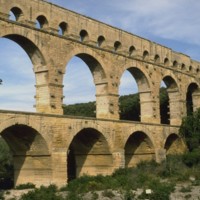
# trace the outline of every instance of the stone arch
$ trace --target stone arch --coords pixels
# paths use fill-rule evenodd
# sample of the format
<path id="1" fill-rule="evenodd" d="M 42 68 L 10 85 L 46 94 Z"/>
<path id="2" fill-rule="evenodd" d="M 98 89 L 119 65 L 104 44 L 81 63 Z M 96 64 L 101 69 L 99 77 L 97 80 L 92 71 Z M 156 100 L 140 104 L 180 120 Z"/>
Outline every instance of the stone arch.
<path id="1" fill-rule="evenodd" d="M 180 125 L 181 121 L 181 116 L 182 118 L 181 112 L 180 97 L 180 93 L 178 85 L 176 81 L 173 77 L 172 75 L 167 75 L 162 78 L 164 79 L 162 79 L 165 84 L 167 88 L 166 88 L 169 100 L 166 106 L 170 107 L 169 108 L 169 117 L 170 115 L 169 123 L 172 125 Z"/>
<path id="2" fill-rule="evenodd" d="M 64 36 L 64 34 L 65 36 L 68 28 L 68 24 L 67 23 L 63 21 L 63 23 L 62 21 L 59 25 L 59 31 L 58 29 L 59 34 Z"/>
<path id="3" fill-rule="evenodd" d="M 51 162 L 49 150 L 47 142 L 43 136 L 37 130 L 30 126 L 25 124 L 15 122 L 13 125 L 2 128 L 0 133 L 10 148 L 13 155 L 14 173 L 14 181 L 15 185 L 21 184 L 29 182 L 32 182 L 38 186 L 43 184 L 44 185 L 48 185 L 51 178 Z M 10 120 L 10 124 L 12 124 L 11 122 Z"/>
<path id="4" fill-rule="evenodd" d="M 154 58 L 154 62 L 157 64 L 160 64 L 160 57 L 157 53 Z"/>
<path id="5" fill-rule="evenodd" d="M 191 72 L 193 71 L 193 66 L 190 65 L 188 69 L 190 73 Z"/>
<path id="6" fill-rule="evenodd" d="M 164 66 L 169 67 L 170 63 L 168 58 L 165 58 L 164 61 Z"/>
<path id="7" fill-rule="evenodd" d="M 183 63 L 182 62 L 181 69 L 181 70 L 185 71 L 186 69 L 186 65 Z"/>
<path id="8" fill-rule="evenodd" d="M 196 68 L 196 73 L 199 73 L 200 71 L 200 67 L 198 65 Z"/>
<path id="9" fill-rule="evenodd" d="M 27 35 L 24 31 L 24 33 L 20 31 L 18 32 L 11 28 L 6 31 L 6 35 L 5 33 L 2 33 L 0 37 L 8 39 L 18 44 L 27 54 L 33 64 L 33 68 L 34 70 L 33 75 L 35 72 L 35 84 L 33 80 L 33 85 L 37 85 L 41 84 L 41 80 L 48 81 L 45 78 L 41 79 L 42 76 L 46 76 L 43 74 L 46 74 L 48 70 L 47 71 L 46 63 L 46 59 L 44 56 L 44 50 L 42 53 L 41 49 L 40 44 L 36 44 L 37 42 L 37 38 L 32 35 Z M 41 89 L 37 87 L 36 88 L 36 95 L 34 96 L 40 96 L 40 97 L 44 95 L 43 90 L 42 92 L 38 91 Z M 42 102 L 37 101 L 39 99 L 36 99 L 36 109 L 38 111 L 40 111 L 40 109 Z M 39 71 L 41 73 L 36 73 Z M 47 105 L 44 102 L 45 106 Z M 46 83 L 44 82 L 43 82 L 44 84 Z"/>
<path id="10" fill-rule="evenodd" d="M 143 60 L 148 61 L 149 59 L 149 52 L 146 50 L 144 51 L 142 57 L 143 55 L 142 59 L 143 57 Z"/>
<path id="11" fill-rule="evenodd" d="M 81 30 L 79 34 L 80 38 L 80 41 L 83 42 L 87 41 L 89 39 L 89 35 L 87 31 L 83 29 L 84 30 Z"/>
<path id="12" fill-rule="evenodd" d="M 149 80 L 148 74 L 147 73 L 139 63 L 134 63 L 133 67 L 130 67 L 130 65 L 127 65 L 127 66 L 123 72 L 120 75 L 119 81 L 121 77 L 125 70 L 129 71 L 135 80 L 137 84 L 138 88 L 139 97 L 140 101 L 140 121 L 145 122 L 152 120 L 154 114 L 153 113 L 153 102 L 151 90 L 151 83 Z"/>
<path id="13" fill-rule="evenodd" d="M 176 68 L 178 67 L 178 63 L 175 59 L 173 62 L 173 66 L 171 67 Z"/>
<path id="14" fill-rule="evenodd" d="M 126 142 L 124 149 L 125 149 L 125 167 L 132 167 L 136 166 L 139 162 L 144 161 L 148 161 L 154 159 L 155 159 L 155 150 L 152 142 L 150 139 L 144 132 L 140 131 L 137 131 L 130 135 Z"/>
<path id="15" fill-rule="evenodd" d="M 17 7 L 13 7 L 10 9 L 10 13 L 11 11 L 15 17 L 16 22 L 17 21 L 20 21 L 23 16 L 23 12 L 21 8 Z"/>
<path id="16" fill-rule="evenodd" d="M 129 56 L 135 56 L 136 49 L 133 45 L 129 47 Z"/>
<path id="17" fill-rule="evenodd" d="M 198 100 L 199 98 L 199 87 L 197 83 L 193 82 L 189 84 L 187 88 L 186 99 L 186 105 L 187 115 L 189 115 L 196 110 L 199 106 Z"/>
<path id="18" fill-rule="evenodd" d="M 68 181 L 81 176 L 85 174 L 89 175 L 93 175 L 100 174 L 106 175 L 111 173 L 113 169 L 113 160 L 111 151 L 107 141 L 103 134 L 97 130 L 92 128 L 85 128 L 81 130 L 74 136 L 74 137 L 69 146 L 69 148 L 67 152 L 67 167 Z"/>
<path id="19" fill-rule="evenodd" d="M 166 149 L 166 155 L 173 155 L 180 154 L 184 153 L 184 152 L 186 149 L 186 147 L 181 137 L 174 133 L 173 133 L 169 135 L 166 140 L 164 146 L 165 151 Z"/>
<path id="20" fill-rule="evenodd" d="M 105 37 L 101 35 L 101 36 L 98 37 L 97 41 L 97 45 L 98 47 L 102 47 L 105 41 Z"/>
<path id="21" fill-rule="evenodd" d="M 79 53 L 72 55 L 71 58 L 75 56 L 79 57 L 80 59 L 84 61 L 89 68 L 92 74 L 94 81 L 95 84 L 98 85 L 98 83 L 101 83 L 101 81 L 105 81 L 106 77 L 106 75 L 102 65 L 101 64 L 95 57 L 90 55 L 91 54 L 85 53 Z"/>
<path id="22" fill-rule="evenodd" d="M 38 17 L 37 15 L 36 22 L 36 27 L 40 29 L 43 29 L 48 27 L 48 22 L 47 18 L 43 15 L 39 15 Z"/>
<path id="23" fill-rule="evenodd" d="M 74 51 L 70 52 L 71 53 L 67 55 L 67 63 L 75 56 L 76 56 L 82 60 L 84 62 L 85 62 L 88 67 L 89 68 L 92 75 L 96 90 L 96 116 L 97 118 L 101 118 L 107 116 L 108 113 L 107 112 L 102 106 L 107 106 L 104 104 L 102 104 L 102 100 L 103 102 L 105 98 L 105 95 L 108 95 L 108 85 L 107 74 L 106 74 L 102 59 L 92 51 L 81 51 L 81 49 L 74 49 Z M 67 67 L 66 70 L 67 72 Z"/>
<path id="24" fill-rule="evenodd" d="M 13 41 L 23 48 L 28 55 L 32 62 L 34 66 L 38 66 L 45 65 L 46 63 L 45 59 L 41 51 L 35 43 L 30 39 L 29 38 L 22 35 L 16 34 L 14 34 L 10 33 L 12 34 L 8 34 L 1 36 L 8 39 L 9 39 Z"/>
<path id="25" fill-rule="evenodd" d="M 116 52 L 120 50 L 122 46 L 121 42 L 119 41 L 115 41 L 114 46 L 114 52 Z"/>

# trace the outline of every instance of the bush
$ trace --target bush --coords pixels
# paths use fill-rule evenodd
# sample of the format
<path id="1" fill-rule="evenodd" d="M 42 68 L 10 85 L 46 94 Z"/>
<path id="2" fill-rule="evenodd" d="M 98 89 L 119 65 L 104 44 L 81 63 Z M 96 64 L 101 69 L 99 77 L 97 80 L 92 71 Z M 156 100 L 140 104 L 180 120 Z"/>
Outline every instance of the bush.
<path id="1" fill-rule="evenodd" d="M 183 137 L 184 138 L 189 150 L 189 151 L 193 151 L 194 149 L 199 148 L 200 144 L 200 112 L 200 108 L 193 113 L 193 114 L 186 117 L 182 120 L 182 123 L 180 129 L 180 133 Z"/>
<path id="2" fill-rule="evenodd" d="M 135 194 L 132 194 L 134 193 L 130 190 L 126 190 L 128 191 L 125 191 L 124 198 L 124 200 L 131 200 L 135 199 Z"/>
<path id="3" fill-rule="evenodd" d="M 15 187 L 17 188 L 14 189 L 20 190 L 27 189 L 31 189 L 35 188 L 35 185 L 31 183 L 27 183 L 25 184 L 21 184 Z"/>
<path id="4" fill-rule="evenodd" d="M 3 192 L 0 191 L 0 200 L 4 200 L 4 196 Z"/>
<path id="5" fill-rule="evenodd" d="M 12 155 L 8 146 L 4 139 L 1 136 L 0 138 L 0 189 L 11 189 L 14 185 L 13 179 L 14 175 L 14 172 L 12 160 Z"/>
<path id="6" fill-rule="evenodd" d="M 144 190 L 143 193 L 137 198 L 141 199 L 158 200 L 167 200 L 171 199 L 168 197 L 170 197 L 170 193 L 174 191 L 175 187 L 175 185 L 171 183 L 161 183 L 160 181 L 156 180 L 155 180 L 149 185 L 149 189 L 153 190 L 151 194 L 146 194 L 146 193 Z"/>
<path id="7" fill-rule="evenodd" d="M 183 161 L 187 166 L 192 167 L 195 165 L 196 165 L 200 164 L 200 148 L 197 148 L 190 152 L 187 152 L 187 153 L 183 155 Z"/>
<path id="8" fill-rule="evenodd" d="M 27 193 L 28 194 L 23 194 L 20 199 L 21 200 L 37 200 L 35 199 L 40 200 L 65 200 L 62 197 L 56 194 L 57 190 L 57 187 L 55 185 L 51 185 L 47 187 L 42 186 L 38 189 L 36 189 Z"/>
<path id="9" fill-rule="evenodd" d="M 111 198 L 115 196 L 113 192 L 111 191 L 113 190 L 107 190 L 103 191 L 102 195 L 105 197 L 107 197 Z"/>
<path id="10" fill-rule="evenodd" d="M 78 194 L 74 191 L 70 191 L 67 196 L 66 199 L 67 200 L 81 200 L 81 199 Z M 53 198 L 52 200 L 54 200 Z M 56 200 L 57 200 L 57 199 L 56 198 Z M 61 198 L 61 200 L 62 200 L 62 199 Z"/>

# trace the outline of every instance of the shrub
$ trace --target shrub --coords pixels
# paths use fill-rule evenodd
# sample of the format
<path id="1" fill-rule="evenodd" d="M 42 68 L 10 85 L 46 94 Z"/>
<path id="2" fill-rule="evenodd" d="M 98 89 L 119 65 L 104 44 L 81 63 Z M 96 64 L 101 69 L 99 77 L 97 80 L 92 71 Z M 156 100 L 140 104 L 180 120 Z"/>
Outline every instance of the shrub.
<path id="1" fill-rule="evenodd" d="M 193 113 L 193 114 L 186 117 L 182 120 L 182 123 L 180 129 L 180 133 L 183 137 L 184 138 L 190 152 L 191 151 L 192 151 L 200 146 L 200 112 L 200 108 Z"/>
<path id="2" fill-rule="evenodd" d="M 192 189 L 191 186 L 184 187 L 184 185 L 180 190 L 180 192 L 184 193 L 191 192 Z"/>
<path id="3" fill-rule="evenodd" d="M 0 200 L 4 200 L 4 195 L 2 191 L 0 191 Z"/>
<path id="4" fill-rule="evenodd" d="M 31 183 L 27 183 L 25 184 L 21 184 L 15 187 L 15 189 L 20 190 L 27 189 L 31 189 L 35 188 L 35 185 Z"/>
<path id="5" fill-rule="evenodd" d="M 135 199 L 135 196 L 131 190 L 126 190 L 124 196 L 124 200 L 131 200 Z"/>
<path id="6" fill-rule="evenodd" d="M 152 193 L 150 194 L 146 194 L 146 193 L 144 190 L 143 193 L 137 198 L 142 199 L 159 200 L 167 200 L 171 199 L 168 197 L 170 197 L 170 193 L 174 191 L 175 185 L 171 183 L 160 183 L 160 181 L 154 181 L 152 185 L 149 185 L 149 187 L 152 191 Z"/>
<path id="7" fill-rule="evenodd" d="M 113 192 L 110 190 L 104 190 L 102 194 L 104 197 L 108 197 L 111 198 L 115 196 Z"/>
<path id="8" fill-rule="evenodd" d="M 96 200 L 100 197 L 99 196 L 96 192 L 92 192 L 92 200 Z"/>
<path id="9" fill-rule="evenodd" d="M 70 191 L 67 196 L 66 199 L 67 200 L 81 200 L 81 199 L 78 194 L 74 191 Z M 52 200 L 54 200 L 53 198 Z M 57 200 L 57 199 L 56 198 L 56 200 Z M 62 200 L 62 199 L 61 198 L 61 200 Z"/>
<path id="10" fill-rule="evenodd" d="M 197 149 L 192 150 L 194 151 L 188 152 L 187 153 L 183 155 L 183 161 L 187 166 L 192 167 L 195 165 L 199 164 L 200 162 L 200 148 L 195 148 Z"/>
<path id="11" fill-rule="evenodd" d="M 21 200 L 37 200 L 35 199 L 40 200 L 62 200 L 64 199 L 60 196 L 56 194 L 57 190 L 57 187 L 55 185 L 51 185 L 47 187 L 42 186 L 38 189 L 36 189 L 27 193 L 28 194 L 23 194 L 20 199 Z"/>

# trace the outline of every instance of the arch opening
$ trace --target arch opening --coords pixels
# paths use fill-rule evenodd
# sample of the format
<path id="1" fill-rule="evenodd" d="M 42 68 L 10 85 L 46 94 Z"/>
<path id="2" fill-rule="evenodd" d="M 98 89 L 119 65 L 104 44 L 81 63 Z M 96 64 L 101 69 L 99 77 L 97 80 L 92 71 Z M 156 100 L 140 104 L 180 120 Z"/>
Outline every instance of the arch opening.
<path id="1" fill-rule="evenodd" d="M 170 59 L 166 58 L 164 60 L 164 66 L 168 67 L 169 65 L 169 60 Z"/>
<path id="2" fill-rule="evenodd" d="M 49 177 L 51 165 L 49 151 L 46 142 L 42 136 L 34 129 L 30 127 L 25 125 L 21 125 L 17 124 L 7 128 L 2 131 L 1 135 L 8 145 L 12 153 L 13 158 L 14 174 L 14 185 L 22 184 L 24 183 L 31 182 L 35 184 L 44 184 L 49 181 L 45 178 Z M 40 165 L 36 165 L 39 161 Z M 39 175 L 43 173 L 43 176 Z M 45 173 L 43 172 L 45 168 Z"/>
<path id="3" fill-rule="evenodd" d="M 125 167 L 132 167 L 136 166 L 139 162 L 144 161 L 149 161 L 155 159 L 155 151 L 152 143 L 149 137 L 144 133 L 140 131 L 138 131 L 129 136 L 129 137 L 125 145 Z"/>
<path id="4" fill-rule="evenodd" d="M 121 42 L 117 41 L 114 43 L 114 52 L 115 52 L 119 51 L 122 45 L 121 46 Z"/>
<path id="5" fill-rule="evenodd" d="M 30 111 L 35 111 L 35 108 L 32 107 L 35 103 L 34 97 L 35 91 L 35 82 L 36 82 L 33 70 L 32 69 L 33 65 L 36 66 L 41 66 L 45 65 L 45 61 L 40 51 L 34 43 L 28 39 L 22 36 L 14 34 L 9 34 L 11 35 L 6 35 L 0 39 L 0 44 L 4 50 L 0 55 L 1 61 L 0 65 L 1 71 L 1 79 L 3 80 L 3 84 L 1 86 L 1 109 L 15 110 Z"/>
<path id="6" fill-rule="evenodd" d="M 61 22 L 59 25 L 58 30 L 58 34 L 63 36 L 66 35 L 67 30 L 68 26 L 66 22 Z"/>
<path id="7" fill-rule="evenodd" d="M 9 19 L 13 21 L 18 21 L 22 18 L 23 14 L 22 10 L 21 9 L 17 7 L 13 7 L 10 11 L 9 14 L 9 16 L 10 14 Z"/>
<path id="8" fill-rule="evenodd" d="M 89 37 L 88 32 L 85 30 L 81 30 L 79 36 L 80 34 L 80 41 L 83 42 L 87 41 Z"/>
<path id="9" fill-rule="evenodd" d="M 86 128 L 77 133 L 77 134 L 73 139 L 69 147 L 67 154 L 67 166 L 68 182 L 72 180 L 85 174 L 90 175 L 95 175 L 99 174 L 106 175 L 110 174 L 112 171 L 113 163 L 112 159 L 112 155 L 110 151 L 109 146 L 107 142 L 105 137 L 98 131 L 94 129 L 90 128 Z"/>
<path id="10" fill-rule="evenodd" d="M 164 147 L 166 151 L 166 155 L 173 155 L 182 154 L 186 149 L 186 148 L 181 138 L 176 134 L 170 134 L 167 139 L 165 143 Z"/>
<path id="11" fill-rule="evenodd" d="M 105 41 L 105 37 L 103 36 L 99 36 L 97 40 L 97 45 L 98 47 L 102 47 L 102 46 Z"/>
<path id="12" fill-rule="evenodd" d="M 154 60 L 154 61 L 156 64 L 160 64 L 160 56 L 159 55 L 155 55 Z"/>
<path id="13" fill-rule="evenodd" d="M 37 17 L 36 20 L 36 28 L 41 29 L 47 28 L 48 26 L 48 21 L 45 16 L 41 15 Z"/>
<path id="14" fill-rule="evenodd" d="M 137 83 L 132 73 L 127 70 L 123 73 L 123 74 L 120 80 L 119 93 L 120 116 L 121 121 L 122 120 L 125 120 L 140 121 L 140 108 L 139 99 L 138 88 Z"/>
<path id="15" fill-rule="evenodd" d="M 175 60 L 173 63 L 173 67 L 176 68 L 178 67 L 178 62 Z"/>
<path id="16" fill-rule="evenodd" d="M 179 92 L 177 84 L 174 79 L 170 76 L 165 76 L 167 77 L 164 77 L 161 83 L 161 87 L 165 86 L 163 87 L 166 89 L 160 89 L 160 92 L 162 91 L 164 93 L 160 93 L 160 111 L 161 117 L 161 123 L 166 124 L 171 124 L 173 120 L 181 116 L 177 116 L 177 112 L 180 112 L 179 106 L 180 106 L 179 102 L 177 101 L 179 97 Z M 165 102 L 163 106 L 161 105 L 161 101 L 164 96 L 165 101 Z M 162 94 L 163 96 L 161 96 Z M 161 113 L 162 112 L 164 113 Z"/>
<path id="17" fill-rule="evenodd" d="M 195 92 L 198 92 L 198 85 L 195 83 L 191 83 L 188 87 L 186 97 L 186 102 L 187 116 L 192 114 L 194 111 L 196 106 L 194 105 L 195 103 L 193 99 L 193 95 L 195 95 Z"/>
<path id="18" fill-rule="evenodd" d="M 167 91 L 167 87 L 164 81 L 162 81 L 160 87 L 160 95 L 159 93 L 160 99 L 160 118 L 161 124 L 170 124 L 170 115 L 169 117 L 170 112 L 169 107 L 169 96 Z"/>
<path id="19" fill-rule="evenodd" d="M 3 80 L 3 84 L 1 86 L 1 109 L 15 110 L 30 111 L 36 111 L 33 107 L 35 103 L 34 97 L 35 91 L 35 80 L 34 73 L 32 69 L 33 65 L 37 66 L 44 65 L 45 62 L 43 57 L 38 48 L 28 39 L 22 36 L 13 34 L 11 35 L 7 35 L 1 38 L 0 39 L 0 45 L 4 51 L 0 55 L 1 64 L 0 62 L 1 73 L 1 79 Z"/>
<path id="20" fill-rule="evenodd" d="M 137 49 L 133 46 L 130 46 L 129 51 L 129 56 L 135 56 L 136 50 Z"/>
<path id="21" fill-rule="evenodd" d="M 181 67 L 182 68 L 180 69 L 185 71 L 186 69 L 186 67 L 184 63 L 182 63 Z"/>
<path id="22" fill-rule="evenodd" d="M 149 58 L 149 52 L 145 50 L 143 53 L 143 60 L 147 61 Z"/>
<path id="23" fill-rule="evenodd" d="M 66 72 L 66 76 L 64 78 L 64 96 L 66 97 L 63 102 L 64 102 L 64 114 L 74 115 L 79 116 L 94 117 L 98 114 L 98 110 L 96 108 L 97 104 L 95 102 L 98 96 L 105 92 L 106 88 L 105 78 L 105 74 L 100 64 L 96 59 L 91 56 L 87 54 L 78 54 L 73 57 L 70 61 L 67 66 Z"/>
<path id="24" fill-rule="evenodd" d="M 149 83 L 147 78 L 146 77 L 146 76 L 139 68 L 135 67 L 131 67 L 126 70 L 132 75 L 132 76 L 137 84 L 138 92 L 138 94 L 132 95 L 133 99 L 130 98 L 130 100 L 135 107 L 136 108 L 133 108 L 136 112 L 131 113 L 127 112 L 128 116 L 129 116 L 128 119 L 131 119 L 137 121 L 143 121 L 147 120 L 151 117 L 152 119 L 152 110 L 148 109 L 152 107 L 151 103 L 152 101 L 152 97 Z M 120 108 L 122 111 L 124 110 L 123 105 L 121 105 Z M 134 84 L 132 87 L 132 92 L 133 90 L 135 83 Z M 129 111 L 130 110 L 132 109 L 129 107 L 127 107 Z M 130 102 L 126 102 L 127 106 Z M 131 78 L 130 78 L 126 80 L 131 80 Z M 125 85 L 126 83 L 128 81 L 125 81 Z M 119 94 L 121 90 L 120 88 L 119 92 Z M 130 87 L 131 89 L 131 86 L 129 86 Z"/>

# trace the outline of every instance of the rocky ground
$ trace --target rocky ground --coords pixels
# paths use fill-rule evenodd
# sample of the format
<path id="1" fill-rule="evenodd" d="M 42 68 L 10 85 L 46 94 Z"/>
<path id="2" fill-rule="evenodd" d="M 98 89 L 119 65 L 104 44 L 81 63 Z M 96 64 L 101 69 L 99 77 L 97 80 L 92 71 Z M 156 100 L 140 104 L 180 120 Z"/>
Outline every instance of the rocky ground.
<path id="1" fill-rule="evenodd" d="M 170 200 L 200 200 L 200 186 L 193 186 L 189 183 L 185 183 L 183 184 L 177 184 L 175 190 L 170 196 Z M 122 191 L 118 191 L 109 190 L 105 191 L 101 191 L 91 192 L 86 194 L 82 196 L 83 198 L 83 200 L 95 200 L 93 199 L 102 200 L 124 200 L 124 195 Z M 4 192 L 4 194 L 5 200 L 14 200 L 12 199 L 18 200 L 21 195 L 30 191 L 32 189 L 27 189 L 25 190 L 9 190 Z M 143 190 L 141 189 L 136 190 L 138 191 L 132 191 L 133 194 L 135 194 L 135 199 L 137 199 L 137 196 L 141 194 Z M 67 195 L 67 192 L 63 192 L 62 195 L 65 196 Z M 146 192 L 152 192 L 147 190 Z"/>

